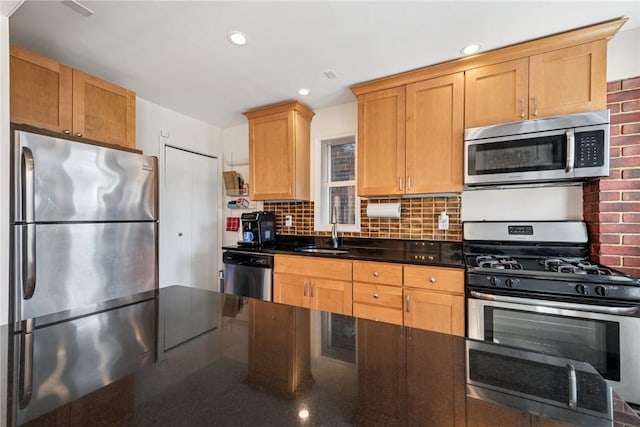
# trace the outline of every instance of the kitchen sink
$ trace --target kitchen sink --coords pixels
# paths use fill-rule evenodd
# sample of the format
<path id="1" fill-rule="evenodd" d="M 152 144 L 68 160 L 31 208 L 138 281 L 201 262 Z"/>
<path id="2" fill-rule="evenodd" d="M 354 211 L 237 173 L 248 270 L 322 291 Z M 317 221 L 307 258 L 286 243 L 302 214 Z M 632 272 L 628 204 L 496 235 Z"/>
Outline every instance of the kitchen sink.
<path id="1" fill-rule="evenodd" d="M 315 253 L 330 254 L 335 255 L 344 254 L 348 253 L 348 250 L 328 247 L 303 246 L 305 247 L 298 247 L 293 250 L 299 252 L 311 253 Z"/>

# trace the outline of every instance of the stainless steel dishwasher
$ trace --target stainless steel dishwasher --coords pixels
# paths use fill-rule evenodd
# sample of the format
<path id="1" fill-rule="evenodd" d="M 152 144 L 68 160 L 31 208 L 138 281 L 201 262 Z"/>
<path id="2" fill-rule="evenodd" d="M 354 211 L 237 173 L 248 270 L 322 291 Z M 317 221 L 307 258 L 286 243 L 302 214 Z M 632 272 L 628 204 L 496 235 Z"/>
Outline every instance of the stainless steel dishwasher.
<path id="1" fill-rule="evenodd" d="M 273 270 L 274 256 L 266 254 L 258 254 L 246 252 L 227 251 L 223 253 L 224 273 L 224 293 L 260 299 L 268 301 L 272 301 L 273 291 Z"/>

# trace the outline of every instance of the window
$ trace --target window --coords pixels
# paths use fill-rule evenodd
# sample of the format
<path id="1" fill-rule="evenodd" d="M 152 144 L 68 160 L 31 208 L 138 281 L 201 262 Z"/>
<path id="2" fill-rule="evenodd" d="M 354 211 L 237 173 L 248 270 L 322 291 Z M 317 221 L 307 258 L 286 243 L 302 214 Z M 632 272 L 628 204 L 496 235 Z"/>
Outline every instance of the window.
<path id="1" fill-rule="evenodd" d="M 359 211 L 360 207 L 359 200 L 356 195 L 356 180 L 355 176 L 356 148 L 354 136 L 336 138 L 321 140 L 321 153 L 322 171 L 321 178 L 322 186 L 320 198 L 320 205 L 316 211 L 321 214 L 316 216 L 316 230 L 330 230 L 331 214 L 333 207 L 337 206 L 337 221 L 339 231 L 359 231 L 360 224 Z"/>

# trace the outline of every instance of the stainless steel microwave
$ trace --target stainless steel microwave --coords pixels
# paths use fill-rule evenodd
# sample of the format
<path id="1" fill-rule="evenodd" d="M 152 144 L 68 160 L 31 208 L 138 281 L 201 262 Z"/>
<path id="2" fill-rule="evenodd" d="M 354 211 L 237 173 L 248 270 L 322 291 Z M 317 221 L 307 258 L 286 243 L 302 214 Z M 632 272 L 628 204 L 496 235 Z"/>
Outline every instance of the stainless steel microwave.
<path id="1" fill-rule="evenodd" d="M 578 180 L 609 175 L 610 117 L 609 110 L 552 117 L 467 129 L 465 131 L 465 186 L 476 186 Z"/>

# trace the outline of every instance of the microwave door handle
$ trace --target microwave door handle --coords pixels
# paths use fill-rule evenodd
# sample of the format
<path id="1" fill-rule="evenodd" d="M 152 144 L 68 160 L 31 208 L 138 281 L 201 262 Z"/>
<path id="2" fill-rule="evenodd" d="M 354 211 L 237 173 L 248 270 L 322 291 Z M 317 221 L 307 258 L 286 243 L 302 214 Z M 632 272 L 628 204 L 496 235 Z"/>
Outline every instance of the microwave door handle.
<path id="1" fill-rule="evenodd" d="M 584 311 L 606 314 L 617 315 L 635 315 L 640 309 L 638 306 L 626 307 L 597 306 L 588 306 L 580 304 L 566 303 L 541 300 L 535 300 L 535 302 L 527 302 L 527 299 L 523 298 L 503 296 L 484 293 L 471 290 L 470 295 L 476 298 L 489 301 L 523 304 L 540 306 L 567 310 Z"/>
<path id="2" fill-rule="evenodd" d="M 574 170 L 575 154 L 575 135 L 573 129 L 566 130 L 566 145 L 567 143 L 566 149 L 567 153 L 565 169 L 565 173 L 570 173 Z"/>

